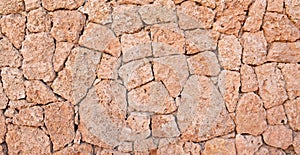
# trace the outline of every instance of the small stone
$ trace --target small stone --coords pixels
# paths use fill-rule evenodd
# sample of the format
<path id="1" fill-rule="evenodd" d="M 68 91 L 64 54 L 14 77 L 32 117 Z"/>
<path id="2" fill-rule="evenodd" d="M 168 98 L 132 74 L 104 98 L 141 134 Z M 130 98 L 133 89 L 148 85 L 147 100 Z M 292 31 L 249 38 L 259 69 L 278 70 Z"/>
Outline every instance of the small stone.
<path id="1" fill-rule="evenodd" d="M 57 44 L 56 42 L 56 47 L 53 58 L 53 67 L 56 72 L 58 72 L 62 70 L 67 59 L 70 54 L 71 51 L 74 46 L 74 44 L 73 43 L 65 42 L 58 42 Z"/>
<path id="2" fill-rule="evenodd" d="M 257 74 L 257 78 L 259 83 L 259 94 L 262 99 L 264 103 L 264 107 L 268 109 L 274 106 L 283 104 L 284 102 L 288 97 L 286 93 L 284 80 L 280 70 L 277 68 L 277 64 L 275 63 L 267 63 L 260 66 L 255 67 L 255 73 Z"/>
<path id="3" fill-rule="evenodd" d="M 52 61 L 55 48 L 54 39 L 47 33 L 44 32 L 40 33 L 35 33 L 27 35 L 25 40 L 22 44 L 21 54 L 23 55 L 23 63 L 22 67 L 24 74 L 24 76 L 28 79 L 40 79 L 46 82 L 52 81 L 55 77 L 55 73 L 53 67 Z"/>
<path id="4" fill-rule="evenodd" d="M 118 146 L 118 150 L 124 152 L 128 153 L 126 152 L 132 152 L 133 150 L 133 143 L 131 142 L 123 142 Z"/>
<path id="5" fill-rule="evenodd" d="M 10 108 L 20 110 L 24 108 L 31 107 L 37 104 L 35 103 L 31 103 L 27 102 L 24 98 L 24 101 L 23 99 L 21 100 L 14 100 L 16 101 L 10 100 L 8 105 L 9 105 Z"/>
<path id="6" fill-rule="evenodd" d="M 218 47 L 218 57 L 220 61 L 221 66 L 225 69 L 230 70 L 239 70 L 241 63 L 242 47 L 238 39 L 238 38 L 233 35 L 225 35 L 219 40 Z"/>
<path id="7" fill-rule="evenodd" d="M 241 78 L 241 91 L 244 92 L 253 92 L 258 90 L 258 81 L 255 73 L 254 68 L 246 64 L 242 65 L 240 70 Z"/>
<path id="8" fill-rule="evenodd" d="M 287 101 L 284 105 L 286 114 L 288 118 L 288 120 L 290 127 L 294 130 L 300 130 L 300 120 L 299 122 L 300 118 L 300 98 L 298 98 L 296 99 L 291 101 Z"/>
<path id="9" fill-rule="evenodd" d="M 267 11 L 272 12 L 277 12 L 281 13 L 283 10 L 283 6 L 284 0 L 267 0 Z M 291 1 L 285 1 L 286 5 Z"/>
<path id="10" fill-rule="evenodd" d="M 285 124 L 287 123 L 287 119 L 286 116 L 285 111 L 282 105 L 278 105 L 280 106 L 276 106 L 271 108 L 267 110 L 267 118 L 268 124 L 272 125 L 276 125 Z"/>
<path id="11" fill-rule="evenodd" d="M 68 144 L 73 140 L 75 136 L 74 127 L 74 109 L 72 105 L 68 102 L 57 102 L 49 104 L 43 108 L 45 108 L 45 124 L 48 130 L 53 146 L 54 151 L 58 150 L 62 148 L 67 144 Z"/>
<path id="12" fill-rule="evenodd" d="M 237 106 L 236 115 L 236 121 L 235 119 L 237 133 L 241 134 L 244 133 L 248 133 L 252 135 L 256 136 L 263 133 L 266 129 L 267 128 L 266 117 L 266 112 L 264 108 L 263 107 L 263 103 L 259 96 L 253 93 L 245 93 L 240 99 Z"/>
<path id="13" fill-rule="evenodd" d="M 184 143 L 182 142 L 174 142 L 176 143 L 172 143 L 158 148 L 157 153 L 157 155 L 165 155 L 170 154 L 177 155 L 181 155 L 186 153 L 183 148 L 184 146 L 183 147 Z M 200 152 L 199 153 L 200 155 Z"/>
<path id="14" fill-rule="evenodd" d="M 4 91 L 9 99 L 12 100 L 16 100 L 20 99 L 25 98 L 25 89 L 23 75 L 22 71 L 16 68 L 12 68 L 6 67 L 1 69 L 1 74 L 3 85 Z"/>
<path id="15" fill-rule="evenodd" d="M 175 55 L 173 56 L 163 57 L 155 59 L 153 59 L 153 68 L 154 76 L 156 81 L 162 81 L 165 86 L 169 92 L 170 96 L 174 97 L 174 98 L 178 96 L 182 90 L 185 83 L 189 75 L 188 68 L 186 61 L 186 59 L 184 55 Z"/>
<path id="16" fill-rule="evenodd" d="M 7 128 L 5 122 L 5 116 L 3 114 L 3 110 L 0 110 L 0 143 L 4 142 L 5 141 L 6 131 L 7 133 Z M 1 150 L 0 148 L 0 152 L 1 154 Z"/>
<path id="17" fill-rule="evenodd" d="M 133 61 L 126 64 L 120 67 L 119 71 L 119 75 L 123 81 L 125 86 L 128 90 L 130 90 L 137 87 L 142 85 L 148 82 L 153 80 L 153 78 L 152 67 L 150 63 L 147 59 L 142 59 L 144 60 Z"/>
<path id="18" fill-rule="evenodd" d="M 0 3 L 0 14 L 11 14 L 18 13 L 24 10 L 24 5 L 23 0 L 1 0 Z"/>
<path id="19" fill-rule="evenodd" d="M 286 84 L 285 87 L 288 93 L 290 99 L 295 99 L 297 96 L 300 97 L 300 81 L 297 79 L 300 79 L 300 65 L 298 64 L 285 64 L 281 70 Z"/>
<path id="20" fill-rule="evenodd" d="M 249 10 L 248 16 L 243 26 L 243 29 L 246 31 L 254 32 L 259 31 L 262 24 L 263 18 L 265 13 L 265 9 L 267 5 L 267 4 L 266 0 L 255 0 L 253 4 L 251 6 Z"/>
<path id="21" fill-rule="evenodd" d="M 165 24 L 160 24 L 151 26 L 150 30 L 151 34 L 153 51 L 153 55 L 156 57 L 169 55 L 176 54 L 181 54 L 185 53 L 185 48 L 184 50 L 185 43 L 185 39 L 183 31 L 179 28 L 177 24 L 173 23 L 169 23 Z"/>
<path id="22" fill-rule="evenodd" d="M 119 58 L 113 57 L 107 54 L 103 54 L 99 65 L 97 69 L 97 77 L 100 79 L 117 79 L 118 77 L 118 70 L 121 64 L 121 59 Z"/>
<path id="23" fill-rule="evenodd" d="M 267 48 L 267 43 L 265 39 L 264 35 L 262 31 L 258 31 L 260 32 L 252 33 L 245 32 L 242 37 L 241 42 L 243 47 L 244 47 L 243 51 L 243 55 L 242 59 L 245 64 L 257 65 L 264 64 L 262 63 L 266 62 Z"/>
<path id="24" fill-rule="evenodd" d="M 33 152 L 39 154 L 51 154 L 50 145 L 50 141 L 48 137 L 41 129 L 37 128 L 23 126 L 9 125 L 8 126 L 8 131 L 6 135 L 6 141 L 8 149 L 8 153 L 11 154 L 17 154 L 21 152 L 25 154 L 32 154 Z"/>
<path id="25" fill-rule="evenodd" d="M 204 6 L 212 8 L 215 8 L 216 6 L 216 1 L 214 0 L 191 0 L 197 2 Z"/>
<path id="26" fill-rule="evenodd" d="M 56 40 L 61 42 L 64 41 L 75 43 L 77 43 L 82 30 L 85 23 L 85 16 L 80 13 L 81 12 L 75 11 L 60 10 L 53 12 L 53 26 L 51 30 L 51 34 Z"/>
<path id="27" fill-rule="evenodd" d="M 30 11 L 38 8 L 41 6 L 41 1 L 39 0 L 24 0 L 25 6 L 26 11 Z"/>
<path id="28" fill-rule="evenodd" d="M 110 29 L 104 26 L 98 24 L 90 23 L 89 23 L 85 29 L 82 36 L 80 37 L 79 44 L 86 47 L 103 52 L 105 52 L 111 54 L 112 56 L 119 57 L 121 53 L 121 48 L 120 43 L 118 39 Z"/>
<path id="29" fill-rule="evenodd" d="M 240 78 L 240 73 L 232 71 L 223 70 L 220 74 L 219 77 L 218 86 L 222 95 L 226 106 L 228 111 L 231 112 L 235 112 L 237 103 L 239 99 Z"/>
<path id="30" fill-rule="evenodd" d="M 293 63 L 300 62 L 300 41 L 296 41 L 298 42 L 289 43 L 277 42 L 272 43 L 269 50 L 267 57 L 268 62 L 269 61 L 282 62 Z"/>
<path id="31" fill-rule="evenodd" d="M 3 86 L 1 82 L 0 83 L 0 109 L 5 109 L 7 107 L 8 99 L 5 93 L 4 92 Z"/>
<path id="32" fill-rule="evenodd" d="M 264 146 L 261 146 L 259 150 L 256 152 L 255 151 L 255 155 L 286 155 L 286 154 L 282 149 L 271 147 L 266 145 L 262 145 Z"/>
<path id="33" fill-rule="evenodd" d="M 232 120 L 226 111 L 225 105 L 223 101 L 222 97 L 217 88 L 210 80 L 210 79 L 204 76 L 194 75 L 190 76 L 185 85 L 181 94 L 181 102 L 178 109 L 177 116 L 177 120 L 179 128 L 181 132 L 181 138 L 186 141 L 191 140 L 189 141 L 198 142 L 206 140 L 222 135 L 229 133 L 234 130 L 234 124 Z"/>
<path id="34" fill-rule="evenodd" d="M 68 10 L 76 9 L 82 5 L 83 5 L 84 1 L 85 0 L 61 0 L 57 1 L 49 0 L 42 0 L 42 4 L 44 8 L 45 8 L 49 11 L 53 11 L 59 9 L 70 9 Z"/>
<path id="35" fill-rule="evenodd" d="M 53 153 L 55 154 L 53 155 L 62 155 L 71 154 L 76 155 L 74 154 L 83 155 L 93 155 L 93 146 L 89 144 L 85 143 L 80 143 L 82 144 L 73 144 L 72 146 L 68 146 L 64 148 L 63 149 Z"/>
<path id="36" fill-rule="evenodd" d="M 23 41 L 25 37 L 25 27 L 26 17 L 19 14 L 11 14 L 9 15 L 3 16 L 0 21 L 1 24 L 0 25 L 2 28 L 2 32 L 10 41 L 17 49 L 20 49 Z M 1 9 L 1 5 L 0 3 L 0 7 Z M 5 1 L 7 0 L 3 0 Z"/>
<path id="37" fill-rule="evenodd" d="M 284 5 L 285 3 L 286 13 L 290 18 L 290 19 L 298 28 L 299 30 L 300 28 L 300 15 L 299 17 L 300 13 L 300 6 L 298 1 L 286 0 L 285 0 Z M 279 0 L 282 1 L 284 0 Z"/>
<path id="38" fill-rule="evenodd" d="M 31 32 L 49 32 L 51 28 L 51 18 L 49 14 L 47 14 L 47 13 L 44 9 L 40 8 L 40 9 L 33 10 L 28 13 L 27 18 L 27 29 Z"/>
<path id="39" fill-rule="evenodd" d="M 215 138 L 211 140 L 210 140 L 205 143 L 204 149 L 202 153 L 204 155 L 222 154 L 223 155 L 236 155 L 236 151 L 235 144 L 234 140 L 230 139 Z"/>
<path id="40" fill-rule="evenodd" d="M 102 24 L 107 24 L 112 22 L 111 14 L 112 10 L 110 3 L 107 2 L 102 0 L 87 0 L 84 6 L 82 8 L 78 9 L 85 14 L 89 15 L 88 16 L 88 21 L 91 22 Z"/>
<path id="41" fill-rule="evenodd" d="M 155 0 L 119 0 L 118 2 L 121 4 L 130 4 L 139 5 L 143 5 L 148 4 L 153 2 Z"/>
<path id="42" fill-rule="evenodd" d="M 275 13 L 267 12 L 264 17 L 264 20 L 262 28 L 263 28 L 266 39 L 268 42 L 269 43 L 275 41 L 289 41 L 293 42 L 300 38 L 300 32 L 298 28 L 292 23 L 286 15 Z"/>
<path id="43" fill-rule="evenodd" d="M 151 45 L 151 41 L 147 31 L 142 31 L 137 33 L 131 34 L 125 34 L 121 36 L 121 46 L 122 48 L 123 60 L 125 63 L 134 60 L 148 57 L 152 55 Z"/>
<path id="44" fill-rule="evenodd" d="M 214 21 L 215 13 L 212 9 L 206 8 L 208 7 L 198 6 L 195 2 L 187 1 L 185 2 L 183 2 L 177 9 L 177 14 L 179 19 L 178 23 L 181 29 L 186 29 L 203 28 L 207 28 L 205 29 L 211 28 L 212 25 Z"/>
<path id="45" fill-rule="evenodd" d="M 77 47 L 72 50 L 70 55 L 66 63 L 66 67 L 58 73 L 58 77 L 56 78 L 51 86 L 54 92 L 60 95 L 75 105 L 86 95 L 87 91 L 92 85 L 96 77 L 96 70 L 101 58 L 101 53 L 81 47 Z"/>
<path id="46" fill-rule="evenodd" d="M 180 135 L 180 133 L 178 129 L 177 124 L 173 115 L 155 115 L 151 117 L 151 125 L 152 133 L 153 137 L 162 137 L 160 138 L 176 137 Z"/>
<path id="47" fill-rule="evenodd" d="M 206 51 L 193 56 L 192 56 L 189 58 L 187 60 L 189 68 L 191 74 L 203 75 L 210 76 L 216 76 L 219 74 L 220 70 L 220 65 L 218 64 L 218 60 L 216 56 L 213 52 L 207 51 Z"/>
<path id="48" fill-rule="evenodd" d="M 212 50 L 216 50 L 217 44 L 217 39 L 214 33 L 210 30 L 205 30 L 198 29 L 194 30 L 188 31 L 185 32 L 186 36 L 186 48 L 187 54 L 192 54 L 197 53 L 203 51 Z"/>
<path id="49" fill-rule="evenodd" d="M 6 66 L 13 67 L 17 68 L 21 66 L 22 62 L 22 58 L 19 52 L 13 46 L 6 37 L 5 37 L 0 40 L 0 67 L 4 67 Z"/>
<path id="50" fill-rule="evenodd" d="M 199 155 L 201 151 L 201 146 L 197 143 L 189 142 L 185 142 L 183 148 L 185 152 L 190 154 L 191 155 Z"/>
<path id="51" fill-rule="evenodd" d="M 153 150 L 157 149 L 157 145 L 154 140 L 153 138 L 149 138 L 144 140 L 139 141 L 135 141 L 134 144 L 134 150 L 138 152 L 145 152 L 144 154 L 148 154 L 150 153 L 145 153 L 149 151 L 149 150 Z M 143 155 L 142 153 L 141 155 Z"/>
<path id="52" fill-rule="evenodd" d="M 138 8 L 137 6 L 129 5 L 119 5 L 121 6 L 114 7 L 114 9 L 112 15 L 113 20 L 112 27 L 113 30 L 117 35 L 118 36 L 124 33 L 131 33 L 135 32 L 139 30 L 143 27 L 143 24 L 138 13 Z"/>
<path id="53" fill-rule="evenodd" d="M 172 112 L 176 110 L 176 106 L 174 101 L 172 97 L 170 97 L 167 90 L 164 85 L 160 82 L 151 82 L 149 83 L 144 85 L 140 87 L 130 91 L 128 94 L 128 99 L 129 107 L 134 109 L 138 111 L 142 111 L 153 112 L 159 114 L 167 114 Z"/>
<path id="54" fill-rule="evenodd" d="M 150 118 L 149 114 L 137 112 L 132 112 L 128 117 L 126 121 L 126 127 L 123 128 L 119 139 L 123 141 L 134 141 L 141 140 L 145 139 L 150 136 L 151 133 L 150 128 Z"/>
<path id="55" fill-rule="evenodd" d="M 299 154 L 300 152 L 300 132 L 296 132 L 296 135 L 294 137 L 293 146 L 296 153 L 297 154 Z"/>
<path id="56" fill-rule="evenodd" d="M 26 90 L 26 100 L 27 98 L 28 102 L 31 102 L 39 104 L 46 104 L 48 103 L 57 101 L 57 98 L 50 88 L 42 82 L 37 80 L 34 80 L 30 81 L 26 81 L 24 82 Z"/>
<path id="57" fill-rule="evenodd" d="M 158 4 L 148 4 L 140 7 L 140 8 L 138 11 L 143 21 L 144 22 L 149 25 L 161 23 L 174 22 L 178 21 L 177 20 L 175 9 L 169 8 L 166 6 Z"/>
<path id="58" fill-rule="evenodd" d="M 262 134 L 263 136 L 264 142 L 269 145 L 275 147 L 279 148 L 286 149 L 293 143 L 292 130 L 288 128 L 283 125 L 277 125 L 273 126 L 268 126 L 267 130 Z"/>
<path id="59" fill-rule="evenodd" d="M 18 125 L 29 126 L 36 127 L 43 126 L 44 124 L 44 112 L 43 108 L 42 108 L 38 106 L 32 106 L 34 107 L 29 107 L 20 109 L 20 110 L 13 115 L 12 119 L 12 123 Z"/>
<path id="60" fill-rule="evenodd" d="M 239 155 L 243 155 L 252 154 L 252 155 L 259 150 L 259 149 L 262 145 L 263 144 L 261 136 L 243 135 L 238 134 L 235 139 L 236 145 L 237 154 Z"/>

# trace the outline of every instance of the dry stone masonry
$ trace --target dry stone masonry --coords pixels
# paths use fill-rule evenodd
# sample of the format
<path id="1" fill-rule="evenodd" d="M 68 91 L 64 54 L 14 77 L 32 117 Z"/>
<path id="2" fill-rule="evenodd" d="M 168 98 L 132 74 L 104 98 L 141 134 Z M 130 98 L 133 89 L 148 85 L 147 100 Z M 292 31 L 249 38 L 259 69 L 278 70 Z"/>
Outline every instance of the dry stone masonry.
<path id="1" fill-rule="evenodd" d="M 28 154 L 63 155 L 69 154 L 96 155 L 267 155 L 300 155 L 300 2 L 296 0 L 0 0 L 0 155 Z"/>

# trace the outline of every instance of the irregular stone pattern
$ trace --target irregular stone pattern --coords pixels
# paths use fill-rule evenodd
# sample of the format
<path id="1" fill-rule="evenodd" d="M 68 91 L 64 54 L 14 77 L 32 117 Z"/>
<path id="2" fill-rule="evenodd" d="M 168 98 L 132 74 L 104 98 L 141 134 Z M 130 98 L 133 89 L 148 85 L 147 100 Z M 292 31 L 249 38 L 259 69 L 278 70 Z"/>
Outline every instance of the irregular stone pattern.
<path id="1" fill-rule="evenodd" d="M 47 154 L 63 155 L 67 154 L 98 155 L 224 155 L 273 155 L 300 154 L 300 3 L 296 0 L 0 0 L 0 155 L 23 154 Z"/>

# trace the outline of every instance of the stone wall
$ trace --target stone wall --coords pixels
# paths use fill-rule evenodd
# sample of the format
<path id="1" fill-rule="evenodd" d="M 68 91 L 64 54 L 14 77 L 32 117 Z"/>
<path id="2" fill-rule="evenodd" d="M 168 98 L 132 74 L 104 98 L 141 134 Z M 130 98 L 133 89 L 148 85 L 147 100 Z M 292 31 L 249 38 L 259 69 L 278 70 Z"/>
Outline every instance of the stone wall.
<path id="1" fill-rule="evenodd" d="M 233 155 L 292 154 L 300 154 L 300 2 L 295 0 L 138 0 L 0 0 L 0 154 L 47 154 L 148 155 L 169 155 L 201 154 L 205 155 L 224 154 Z"/>

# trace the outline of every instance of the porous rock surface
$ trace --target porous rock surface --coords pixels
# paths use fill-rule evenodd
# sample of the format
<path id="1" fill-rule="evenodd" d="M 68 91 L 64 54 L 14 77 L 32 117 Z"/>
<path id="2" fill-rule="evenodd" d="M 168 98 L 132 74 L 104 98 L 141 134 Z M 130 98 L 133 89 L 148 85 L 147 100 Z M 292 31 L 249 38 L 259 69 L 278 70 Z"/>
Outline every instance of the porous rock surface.
<path id="1" fill-rule="evenodd" d="M 219 155 L 259 155 L 270 154 L 275 155 L 300 154 L 300 3 L 296 0 L 115 0 L 0 0 L 0 155 L 27 154 L 63 155 L 67 154 L 100 155 Z"/>

